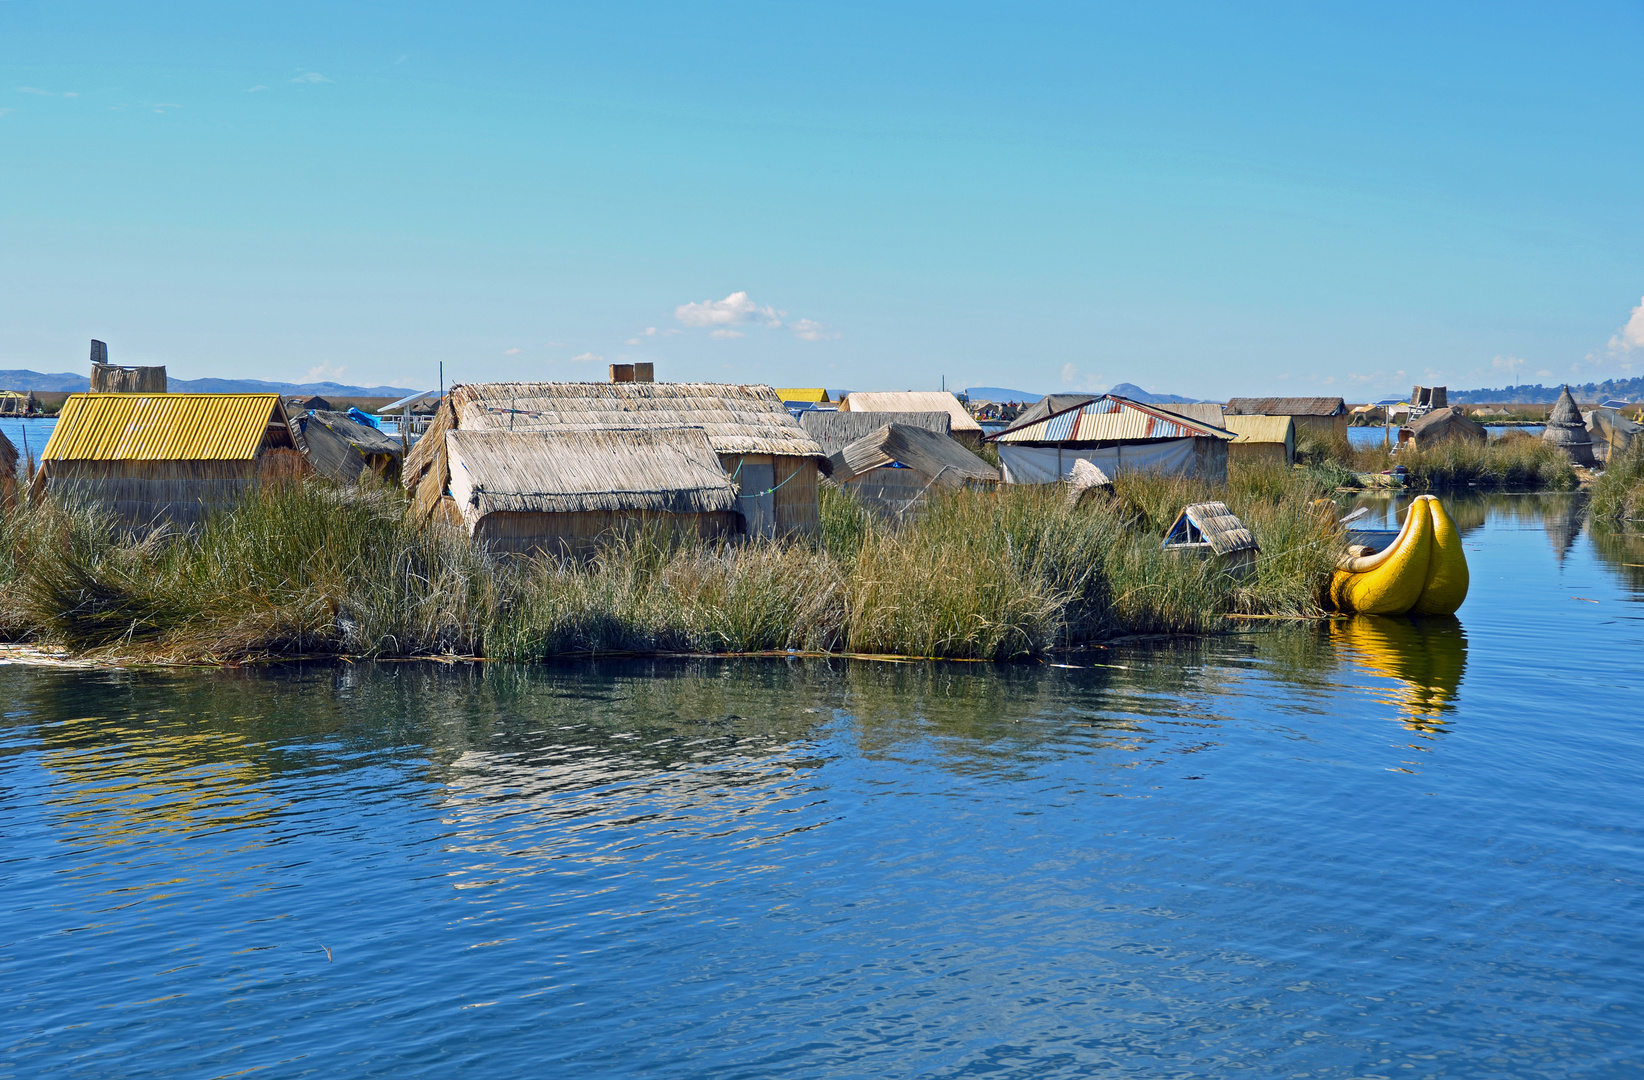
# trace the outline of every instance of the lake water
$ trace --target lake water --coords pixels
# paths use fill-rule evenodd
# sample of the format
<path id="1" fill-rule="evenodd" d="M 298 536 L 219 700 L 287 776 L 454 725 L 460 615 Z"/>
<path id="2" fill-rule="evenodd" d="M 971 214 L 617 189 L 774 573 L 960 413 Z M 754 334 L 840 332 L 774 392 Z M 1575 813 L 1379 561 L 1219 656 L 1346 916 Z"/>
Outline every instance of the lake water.
<path id="1" fill-rule="evenodd" d="M 1342 620 L 1202 641 L 1113 647 L 1059 666 L 796 661 L 630 661 L 527 667 L 397 664 L 148 672 L 0 668 L 6 720 L 0 727 L 0 1076 L 957 1077 L 1636 1077 L 1644 1067 L 1644 704 L 1644 540 L 1591 531 L 1576 496 L 1536 496 L 1456 503 L 1474 582 L 1458 620 Z"/>
<path id="2" fill-rule="evenodd" d="M 1384 427 L 1348 427 L 1349 442 L 1353 447 L 1382 446 L 1387 442 L 1389 435 Z M 1518 432 L 1534 437 L 1540 437 L 1545 431 L 1545 425 L 1510 426 L 1506 425 L 1485 425 L 1485 429 L 1490 439 L 1498 439 L 1509 433 Z M 1398 429 L 1394 427 L 1391 432 L 1391 439 L 1396 445 Z"/>

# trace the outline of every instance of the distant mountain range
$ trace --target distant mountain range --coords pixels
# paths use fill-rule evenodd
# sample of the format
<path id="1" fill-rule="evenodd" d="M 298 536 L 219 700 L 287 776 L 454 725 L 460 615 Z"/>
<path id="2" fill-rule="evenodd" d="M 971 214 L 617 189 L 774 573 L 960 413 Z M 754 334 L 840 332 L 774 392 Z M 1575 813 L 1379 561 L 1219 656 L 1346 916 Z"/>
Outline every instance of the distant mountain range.
<path id="1" fill-rule="evenodd" d="M 1126 382 L 1110 387 L 1106 392 L 1147 404 L 1193 403 L 1202 400 L 1171 394 L 1151 394 L 1137 385 Z M 998 402 L 1034 402 L 1040 400 L 1045 394 L 997 387 L 970 387 L 964 392 L 973 401 L 979 400 Z"/>
<path id="2" fill-rule="evenodd" d="M 182 393 L 278 393 L 284 395 L 319 395 L 329 397 L 384 397 L 401 398 L 420 391 L 399 387 L 364 387 L 333 382 L 301 383 L 273 382 L 257 380 L 204 378 L 192 380 L 168 377 L 168 391 Z M 69 373 L 43 373 L 22 369 L 18 370 L 0 370 L 0 390 L 51 392 L 85 392 L 89 390 L 89 376 Z"/>
<path id="3" fill-rule="evenodd" d="M 1456 404 L 1505 403 L 1539 404 L 1555 402 L 1562 390 L 1563 383 L 1549 387 L 1536 384 L 1472 390 L 1448 390 L 1447 401 Z M 1596 383 L 1570 384 L 1572 395 L 1579 401 L 1601 401 L 1612 397 L 1632 401 L 1644 400 L 1644 376 L 1621 380 L 1608 380 Z"/>

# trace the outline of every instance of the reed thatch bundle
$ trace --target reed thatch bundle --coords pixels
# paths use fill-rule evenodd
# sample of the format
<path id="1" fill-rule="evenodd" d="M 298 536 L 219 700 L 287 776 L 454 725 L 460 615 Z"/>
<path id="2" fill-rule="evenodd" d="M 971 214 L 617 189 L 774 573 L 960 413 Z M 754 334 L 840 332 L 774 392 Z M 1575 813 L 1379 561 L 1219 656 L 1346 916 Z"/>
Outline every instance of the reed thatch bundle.
<path id="1" fill-rule="evenodd" d="M 802 428 L 816 440 L 831 459 L 848 445 L 889 425 L 896 424 L 921 428 L 945 437 L 951 434 L 951 415 L 944 411 L 908 412 L 832 411 L 817 410 L 804 413 L 799 417 Z"/>
<path id="2" fill-rule="evenodd" d="M 1543 437 L 1544 441 L 1559 448 L 1577 465 L 1591 466 L 1596 464 L 1590 436 L 1581 414 L 1566 384 L 1549 415 Z"/>
<path id="3" fill-rule="evenodd" d="M 843 448 L 832 460 L 834 480 L 842 483 L 873 470 L 899 464 L 922 475 L 925 483 L 941 487 L 960 487 L 970 483 L 996 484 L 1002 479 L 999 471 L 950 437 L 919 427 L 901 424 L 891 424 L 876 430 Z"/>

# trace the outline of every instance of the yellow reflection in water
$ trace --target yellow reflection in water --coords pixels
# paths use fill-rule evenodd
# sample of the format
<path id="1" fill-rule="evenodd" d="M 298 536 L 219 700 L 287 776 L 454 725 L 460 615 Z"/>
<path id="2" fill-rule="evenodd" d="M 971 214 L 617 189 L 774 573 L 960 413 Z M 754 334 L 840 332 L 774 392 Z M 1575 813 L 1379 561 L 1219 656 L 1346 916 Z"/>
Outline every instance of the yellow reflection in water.
<path id="1" fill-rule="evenodd" d="M 1400 720 L 1410 729 L 1426 732 L 1444 731 L 1445 714 L 1453 709 L 1466 667 L 1466 640 L 1463 628 L 1455 616 L 1397 617 L 1362 615 L 1330 621 L 1330 634 L 1345 660 L 1367 672 L 1393 681 L 1389 694 L 1377 698 L 1396 709 Z"/>
<path id="2" fill-rule="evenodd" d="M 243 736 L 218 730 L 163 730 L 160 725 L 133 719 L 86 717 L 53 724 L 47 735 L 43 763 L 58 778 L 50 798 L 65 824 L 75 829 L 80 840 L 115 846 L 162 834 L 180 835 L 215 832 L 267 819 L 273 809 L 267 796 L 258 790 L 263 771 L 249 759 Z"/>

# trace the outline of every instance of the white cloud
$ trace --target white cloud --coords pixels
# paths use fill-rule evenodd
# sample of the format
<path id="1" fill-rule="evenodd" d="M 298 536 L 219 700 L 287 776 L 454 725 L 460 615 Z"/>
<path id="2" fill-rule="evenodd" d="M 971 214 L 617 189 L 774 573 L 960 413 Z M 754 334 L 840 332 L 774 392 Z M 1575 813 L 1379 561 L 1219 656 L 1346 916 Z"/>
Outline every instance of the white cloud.
<path id="1" fill-rule="evenodd" d="M 568 343 L 557 341 L 550 341 L 545 343 L 545 347 L 552 348 L 559 348 L 568 347 Z"/>
<path id="2" fill-rule="evenodd" d="M 77 92 L 64 92 L 62 96 L 66 98 L 76 98 L 79 96 Z"/>
<path id="3" fill-rule="evenodd" d="M 1074 363 L 1069 362 L 1065 364 L 1061 372 L 1061 381 L 1071 389 L 1094 392 L 1100 391 L 1105 384 L 1101 375 L 1089 375 L 1085 373 Z"/>
<path id="4" fill-rule="evenodd" d="M 321 381 L 332 381 L 343 375 L 346 371 L 346 366 L 335 366 L 327 359 L 307 372 L 304 381 L 310 382 Z"/>
<path id="5" fill-rule="evenodd" d="M 712 338 L 721 340 L 738 338 L 742 338 L 746 336 L 744 333 L 734 330 L 726 328 L 720 328 L 712 331 L 710 335 Z"/>
<path id="6" fill-rule="evenodd" d="M 839 332 L 830 330 L 823 324 L 813 320 L 801 318 L 795 321 L 792 325 L 795 337 L 801 340 L 811 341 L 832 340 L 841 337 Z"/>
<path id="7" fill-rule="evenodd" d="M 639 345 L 642 343 L 640 338 L 636 337 L 636 338 L 625 339 L 624 344 L 629 345 Z"/>
<path id="8" fill-rule="evenodd" d="M 1644 348 L 1644 298 L 1641 298 L 1640 304 L 1632 309 L 1628 322 L 1610 341 L 1611 352 L 1624 352 Z"/>
<path id="9" fill-rule="evenodd" d="M 657 328 L 653 326 L 654 327 L 647 327 L 644 332 L 644 336 L 655 336 L 658 332 Z"/>
<path id="10" fill-rule="evenodd" d="M 260 84 L 249 88 L 244 91 L 246 93 L 252 93 L 269 91 L 269 87 L 265 85 Z"/>
<path id="11" fill-rule="evenodd" d="M 333 81 L 316 72 L 303 72 L 297 76 L 291 79 L 290 82 L 300 84 L 329 83 Z"/>
<path id="12" fill-rule="evenodd" d="M 46 96 L 56 96 L 50 91 L 33 87 L 24 86 L 16 88 L 18 92 L 35 95 Z"/>
<path id="13" fill-rule="evenodd" d="M 508 356 L 518 355 L 521 351 L 521 349 L 517 347 L 505 349 L 503 355 Z"/>
<path id="14" fill-rule="evenodd" d="M 738 291 L 719 301 L 710 300 L 679 305 L 674 312 L 675 318 L 685 326 L 701 328 L 739 325 L 758 318 L 768 326 L 780 326 L 780 318 L 787 313 L 769 306 L 761 307 L 750 299 L 746 291 Z"/>
<path id="15" fill-rule="evenodd" d="M 1539 377 L 1552 377 L 1555 372 L 1545 369 L 1537 371 L 1535 374 Z"/>
<path id="16" fill-rule="evenodd" d="M 16 110 L 14 108 L 0 108 L 0 118 Z"/>
<path id="17" fill-rule="evenodd" d="M 570 362 L 603 362 L 605 358 L 601 355 L 595 354 L 589 351 L 570 358 Z"/>

